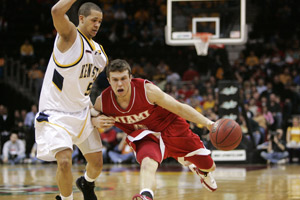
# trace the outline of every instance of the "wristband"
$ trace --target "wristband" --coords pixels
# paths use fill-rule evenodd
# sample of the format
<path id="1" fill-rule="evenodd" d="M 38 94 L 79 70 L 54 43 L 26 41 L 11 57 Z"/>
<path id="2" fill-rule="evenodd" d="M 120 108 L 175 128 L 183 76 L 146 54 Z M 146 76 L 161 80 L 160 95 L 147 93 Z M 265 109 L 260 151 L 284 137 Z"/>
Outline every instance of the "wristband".
<path id="1" fill-rule="evenodd" d="M 91 115 L 93 117 L 95 117 L 99 115 L 101 113 L 98 111 L 93 107 L 90 109 Z"/>

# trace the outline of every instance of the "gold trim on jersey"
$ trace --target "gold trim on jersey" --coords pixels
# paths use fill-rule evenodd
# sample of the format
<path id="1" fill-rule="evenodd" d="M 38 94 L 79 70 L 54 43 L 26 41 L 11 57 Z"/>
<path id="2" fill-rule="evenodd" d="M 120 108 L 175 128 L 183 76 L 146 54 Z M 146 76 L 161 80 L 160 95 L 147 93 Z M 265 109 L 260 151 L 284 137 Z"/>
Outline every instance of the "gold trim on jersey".
<path id="1" fill-rule="evenodd" d="M 57 89 L 61 92 L 62 90 L 59 88 L 58 87 L 53 81 L 52 82 Z"/>
<path id="2" fill-rule="evenodd" d="M 77 29 L 78 31 L 84 38 L 89 45 L 92 50 L 96 50 L 96 48 L 92 39 L 88 39 L 79 29 Z"/>
<path id="3" fill-rule="evenodd" d="M 74 62 L 70 64 L 64 65 L 59 63 L 56 59 L 54 54 L 54 50 L 53 53 L 53 59 L 55 63 L 58 67 L 65 68 L 72 67 L 79 63 L 81 60 L 83 56 L 84 52 L 84 46 L 82 37 L 80 37 L 81 41 L 81 53 L 79 58 Z"/>
<path id="4" fill-rule="evenodd" d="M 46 121 L 42 121 L 37 123 L 44 123 L 42 122 L 46 123 L 57 126 L 61 128 L 67 132 L 71 137 L 73 135 L 65 128 L 57 124 L 55 124 L 51 122 Z"/>
<path id="5" fill-rule="evenodd" d="M 77 137 L 77 138 L 81 138 L 79 137 L 81 136 L 86 125 L 87 120 L 89 115 L 89 113 L 88 113 L 85 120 L 84 124 L 78 136 Z"/>
<path id="6" fill-rule="evenodd" d="M 70 135 L 72 135 L 67 129 L 57 124 L 51 123 L 53 122 L 45 121 L 45 120 L 40 122 L 38 121 L 36 122 L 40 123 L 44 123 L 42 122 L 48 123 L 52 125 L 58 126 L 59 127 L 63 129 Z M 81 134 L 82 136 L 83 131 L 85 128 L 86 124 L 89 114 L 87 114 L 84 124 L 78 136 L 76 137 L 79 138 L 80 138 Z"/>
<path id="7" fill-rule="evenodd" d="M 109 61 L 107 56 L 104 50 L 102 45 L 98 44 L 100 47 L 100 48 L 105 56 L 107 60 L 106 61 L 106 67 L 109 63 Z"/>

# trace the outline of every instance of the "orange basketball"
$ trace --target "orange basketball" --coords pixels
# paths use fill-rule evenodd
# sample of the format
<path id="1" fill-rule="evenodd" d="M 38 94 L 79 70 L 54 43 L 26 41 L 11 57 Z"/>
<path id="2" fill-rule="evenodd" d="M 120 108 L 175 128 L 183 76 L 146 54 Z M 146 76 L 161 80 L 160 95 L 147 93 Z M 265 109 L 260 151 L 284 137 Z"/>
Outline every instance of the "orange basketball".
<path id="1" fill-rule="evenodd" d="M 219 119 L 214 123 L 211 131 L 209 135 L 211 142 L 217 149 L 226 151 L 235 149 L 240 143 L 242 139 L 242 133 L 241 128 L 237 122 L 231 119 Z"/>

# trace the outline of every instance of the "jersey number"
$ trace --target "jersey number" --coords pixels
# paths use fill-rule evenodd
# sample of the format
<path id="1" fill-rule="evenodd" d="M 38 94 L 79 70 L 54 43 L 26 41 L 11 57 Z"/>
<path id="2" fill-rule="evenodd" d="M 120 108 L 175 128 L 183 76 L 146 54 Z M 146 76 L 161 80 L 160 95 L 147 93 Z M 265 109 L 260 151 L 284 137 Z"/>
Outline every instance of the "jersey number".
<path id="1" fill-rule="evenodd" d="M 90 82 L 85 93 L 85 96 L 90 95 L 92 89 L 93 83 L 94 82 Z"/>

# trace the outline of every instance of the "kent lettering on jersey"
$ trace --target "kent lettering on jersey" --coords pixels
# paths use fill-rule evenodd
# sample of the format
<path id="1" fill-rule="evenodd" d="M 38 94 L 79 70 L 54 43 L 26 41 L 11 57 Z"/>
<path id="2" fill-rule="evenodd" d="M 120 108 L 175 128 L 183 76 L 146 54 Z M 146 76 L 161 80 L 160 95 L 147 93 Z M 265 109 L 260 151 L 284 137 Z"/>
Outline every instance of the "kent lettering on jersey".
<path id="1" fill-rule="evenodd" d="M 82 65 L 81 73 L 80 74 L 79 79 L 83 78 L 87 78 L 92 77 L 93 79 L 93 81 L 95 81 L 97 77 L 99 72 L 99 68 L 96 66 L 95 66 L 91 63 L 87 64 Z"/>

